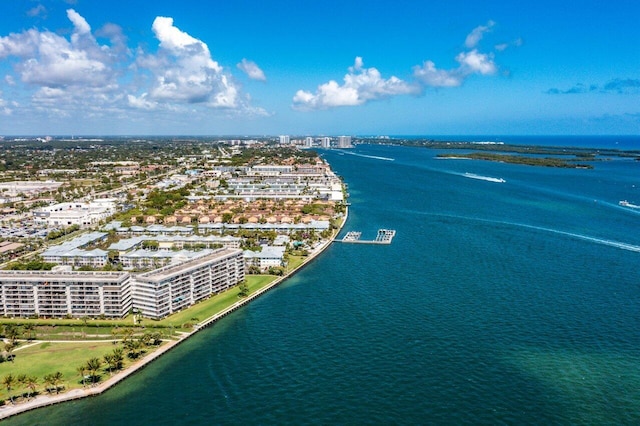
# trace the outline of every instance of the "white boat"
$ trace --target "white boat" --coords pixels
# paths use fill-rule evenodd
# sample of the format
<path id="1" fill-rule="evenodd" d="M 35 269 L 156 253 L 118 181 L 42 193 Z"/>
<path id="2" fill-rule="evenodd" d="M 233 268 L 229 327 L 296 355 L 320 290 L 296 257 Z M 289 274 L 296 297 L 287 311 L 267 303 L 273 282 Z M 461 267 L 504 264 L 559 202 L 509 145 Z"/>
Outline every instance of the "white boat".
<path id="1" fill-rule="evenodd" d="M 636 209 L 640 209 L 640 205 L 637 205 L 630 203 L 626 200 L 623 200 L 619 202 L 619 204 L 620 206 L 632 208 Z"/>

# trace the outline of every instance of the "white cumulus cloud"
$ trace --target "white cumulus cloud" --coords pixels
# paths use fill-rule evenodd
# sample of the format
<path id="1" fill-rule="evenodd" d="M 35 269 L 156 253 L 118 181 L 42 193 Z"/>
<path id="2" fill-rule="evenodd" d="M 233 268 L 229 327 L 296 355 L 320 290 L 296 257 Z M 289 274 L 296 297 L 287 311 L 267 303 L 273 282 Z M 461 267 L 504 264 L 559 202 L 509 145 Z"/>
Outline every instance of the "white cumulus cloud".
<path id="1" fill-rule="evenodd" d="M 456 87 L 461 85 L 464 80 L 464 75 L 458 70 L 449 70 L 437 69 L 433 61 L 425 61 L 422 66 L 416 66 L 413 68 L 414 72 L 414 77 L 423 84 L 430 87 Z"/>
<path id="2" fill-rule="evenodd" d="M 298 90 L 293 99 L 294 108 L 306 110 L 315 109 L 325 109 L 335 107 L 360 105 L 373 100 L 382 99 L 397 95 L 410 94 L 417 94 L 421 90 L 418 86 L 410 84 L 394 76 L 384 79 L 376 68 L 364 68 L 362 58 L 356 57 L 354 65 L 348 69 L 348 73 L 344 77 L 342 85 L 333 80 L 318 86 L 315 93 L 302 90 Z"/>
<path id="3" fill-rule="evenodd" d="M 129 105 L 148 108 L 147 102 L 202 104 L 212 107 L 233 108 L 242 108 L 247 101 L 240 96 L 240 92 L 235 82 L 212 57 L 207 44 L 176 27 L 171 17 L 158 17 L 153 21 L 152 30 L 160 43 L 158 53 L 154 55 L 142 55 L 137 62 L 138 66 L 149 70 L 155 79 L 144 98 L 146 102 L 142 103 L 135 101 L 136 97 L 129 99 Z"/>
<path id="4" fill-rule="evenodd" d="M 461 71 L 466 75 L 476 73 L 486 75 L 494 74 L 496 72 L 497 68 L 493 60 L 493 54 L 485 54 L 478 52 L 475 48 L 471 51 L 467 52 L 463 52 L 457 55 L 456 59 L 461 65 Z"/>
<path id="5" fill-rule="evenodd" d="M 149 110 L 155 110 L 158 106 L 157 102 L 149 101 L 147 92 L 137 97 L 132 95 L 127 95 L 127 101 L 130 106 L 138 109 Z"/>
<path id="6" fill-rule="evenodd" d="M 264 109 L 250 106 L 250 97 L 242 91 L 229 72 L 214 59 L 206 43 L 175 26 L 172 17 L 157 17 L 152 24 L 152 30 L 158 42 L 157 51 L 152 53 L 140 47 L 134 52 L 129 48 L 127 38 L 119 25 L 106 23 L 95 31 L 85 17 L 73 9 L 67 9 L 66 14 L 70 29 L 49 30 L 36 28 L 0 36 L 0 60 L 13 69 L 4 76 L 3 83 L 12 87 L 12 94 L 20 103 L 0 97 L 0 114 L 51 116 L 74 118 L 93 118 L 118 119 L 145 116 L 144 111 L 170 112 L 202 117 L 211 114 L 209 108 L 223 108 L 227 116 L 251 116 L 268 115 Z M 45 8 L 33 8 L 32 16 L 44 17 Z M 255 66 L 253 77 L 260 76 L 254 72 L 259 69 L 252 61 L 243 61 L 249 70 L 250 65 Z"/>
<path id="7" fill-rule="evenodd" d="M 67 15 L 69 19 L 74 25 L 74 36 L 77 38 L 79 35 L 88 34 L 91 32 L 91 27 L 84 18 L 73 9 L 67 10 Z"/>
<path id="8" fill-rule="evenodd" d="M 262 69 L 254 62 L 243 58 L 241 62 L 237 64 L 237 67 L 244 72 L 245 72 L 250 79 L 262 81 L 266 81 L 266 77 Z"/>
<path id="9" fill-rule="evenodd" d="M 467 35 L 465 42 L 465 46 L 470 49 L 476 47 L 486 32 L 489 32 L 496 22 L 489 20 L 486 25 L 482 25 L 475 28 Z"/>
<path id="10" fill-rule="evenodd" d="M 437 68 L 434 62 L 426 59 L 421 65 L 413 66 L 413 74 L 414 82 L 408 82 L 394 76 L 384 79 L 376 68 L 364 68 L 362 57 L 356 57 L 354 65 L 350 67 L 341 84 L 334 80 L 319 85 L 315 93 L 304 90 L 298 90 L 293 98 L 293 108 L 301 110 L 308 110 L 325 109 L 341 106 L 354 106 L 361 105 L 369 101 L 405 94 L 418 94 L 428 87 L 438 88 L 457 87 L 462 85 L 466 79 L 473 75 L 493 75 L 499 70 L 494 60 L 494 52 L 484 53 L 479 51 L 476 47 L 484 35 L 494 27 L 494 21 L 488 21 L 486 25 L 482 25 L 475 28 L 467 35 L 465 42 L 466 50 L 461 52 L 454 58 L 458 65 L 450 69 Z M 518 39 L 511 45 L 520 45 L 522 40 Z"/>
<path id="11" fill-rule="evenodd" d="M 487 25 L 476 27 L 466 38 L 465 45 L 472 50 L 460 52 L 455 58 L 459 65 L 455 68 L 451 69 L 438 69 L 433 61 L 428 60 L 424 61 L 422 65 L 413 67 L 413 75 L 420 83 L 427 87 L 456 87 L 462 85 L 467 78 L 474 74 L 487 75 L 491 75 L 496 73 L 498 68 L 494 61 L 494 53 L 482 53 L 475 47 L 482 37 L 484 33 L 490 30 L 496 24 L 492 21 L 488 21 Z"/>
<path id="12" fill-rule="evenodd" d="M 40 31 L 33 29 L 17 34 L 13 33 L 4 37 L 0 37 L 0 58 L 11 56 L 19 57 L 20 61 L 16 66 L 20 79 L 25 83 L 43 87 L 67 87 L 76 86 L 107 87 L 115 81 L 116 73 L 112 65 L 116 60 L 116 56 L 109 46 L 100 46 L 91 33 L 91 28 L 85 19 L 72 9 L 68 9 L 67 15 L 74 27 L 70 40 L 50 31 Z"/>

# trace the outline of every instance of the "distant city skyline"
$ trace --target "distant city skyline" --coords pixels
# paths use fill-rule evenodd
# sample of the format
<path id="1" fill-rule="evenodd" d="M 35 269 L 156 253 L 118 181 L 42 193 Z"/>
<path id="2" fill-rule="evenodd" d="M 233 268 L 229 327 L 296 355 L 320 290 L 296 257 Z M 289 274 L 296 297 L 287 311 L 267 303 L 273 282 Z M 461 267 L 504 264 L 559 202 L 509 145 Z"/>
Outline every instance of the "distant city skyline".
<path id="1" fill-rule="evenodd" d="M 631 0 L 600 1 L 588 0 L 578 3 L 488 1 L 413 2 L 404 0 L 369 3 L 331 0 L 314 2 L 240 0 L 212 6 L 210 2 L 186 0 L 179 4 L 166 0 L 149 3 L 138 0 L 98 2 L 85 0 L 17 0 L 3 3 L 0 25 L 0 135 L 374 135 L 565 135 L 640 134 L 640 28 L 637 24 L 640 4 Z"/>

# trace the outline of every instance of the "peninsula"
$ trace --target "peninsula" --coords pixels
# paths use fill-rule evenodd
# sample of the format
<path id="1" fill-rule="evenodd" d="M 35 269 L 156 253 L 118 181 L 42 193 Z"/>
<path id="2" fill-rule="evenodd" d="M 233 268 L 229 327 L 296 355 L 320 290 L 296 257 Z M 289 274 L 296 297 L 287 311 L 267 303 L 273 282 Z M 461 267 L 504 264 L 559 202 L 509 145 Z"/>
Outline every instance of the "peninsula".
<path id="1" fill-rule="evenodd" d="M 48 141 L 43 149 L 61 157 L 60 169 L 51 169 L 49 161 L 38 161 L 42 142 L 26 143 L 21 140 L 18 149 L 2 153 L 12 167 L 3 173 L 18 187 L 28 181 L 32 191 L 19 193 L 6 202 L 1 221 L 7 244 L 20 244 L 19 249 L 3 252 L 5 263 L 0 271 L 0 323 L 4 346 L 0 361 L 0 377 L 2 381 L 0 419 L 42 406 L 98 394 L 134 373 L 190 336 L 281 283 L 329 246 L 344 224 L 348 215 L 344 184 L 313 150 L 301 150 L 294 142 L 283 145 L 274 140 L 220 141 L 146 141 L 94 140 L 82 146 L 70 146 L 67 141 Z M 33 150 L 30 169 L 20 164 L 30 156 L 21 154 L 25 148 Z M 155 161 L 144 160 L 151 144 Z M 64 163 L 70 151 L 75 153 L 75 161 Z M 128 153 L 124 161 L 119 147 Z"/>
<path id="2" fill-rule="evenodd" d="M 473 152 L 462 155 L 451 153 L 445 153 L 436 155 L 439 158 L 460 158 L 492 161 L 535 166 L 551 167 L 570 168 L 577 168 L 592 169 L 593 165 L 582 163 L 578 163 L 579 160 L 570 160 L 561 158 L 545 157 L 544 158 L 519 155 L 508 155 L 495 153 L 481 152 Z"/>
<path id="3" fill-rule="evenodd" d="M 498 141 L 459 141 L 413 138 L 386 138 L 358 138 L 354 140 L 354 144 L 378 144 L 420 147 L 442 151 L 437 154 L 437 158 L 465 158 L 535 166 L 551 167 L 592 169 L 594 162 L 606 161 L 613 157 L 629 158 L 640 162 L 640 150 L 621 150 L 609 148 L 596 148 L 552 146 L 541 146 L 521 144 L 509 144 Z"/>

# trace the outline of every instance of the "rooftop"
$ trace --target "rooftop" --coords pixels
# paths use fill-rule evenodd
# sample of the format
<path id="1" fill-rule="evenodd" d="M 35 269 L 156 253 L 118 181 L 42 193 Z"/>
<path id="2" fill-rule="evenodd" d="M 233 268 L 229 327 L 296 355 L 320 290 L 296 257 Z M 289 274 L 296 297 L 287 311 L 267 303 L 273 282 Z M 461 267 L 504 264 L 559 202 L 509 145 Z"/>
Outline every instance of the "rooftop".
<path id="1" fill-rule="evenodd" d="M 213 251 L 209 251 L 205 255 L 205 251 L 199 252 L 201 255 L 176 265 L 171 265 L 145 273 L 138 275 L 137 278 L 147 281 L 152 281 L 159 282 L 164 280 L 177 274 L 188 272 L 189 269 L 195 268 L 208 261 L 222 258 L 241 253 L 240 249 L 218 249 Z"/>

